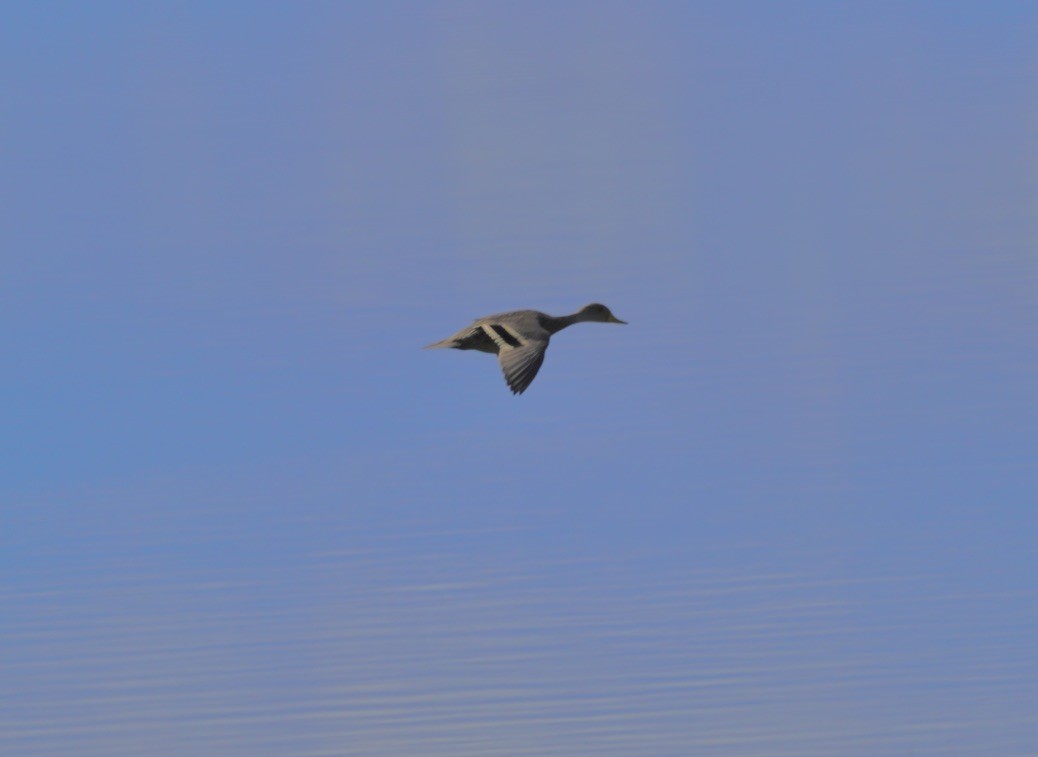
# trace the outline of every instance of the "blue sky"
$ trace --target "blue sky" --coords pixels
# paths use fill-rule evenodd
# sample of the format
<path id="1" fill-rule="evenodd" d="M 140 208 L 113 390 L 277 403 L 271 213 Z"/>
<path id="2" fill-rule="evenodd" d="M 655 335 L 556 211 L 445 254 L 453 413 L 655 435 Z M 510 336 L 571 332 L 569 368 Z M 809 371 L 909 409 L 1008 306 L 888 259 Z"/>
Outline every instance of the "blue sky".
<path id="1" fill-rule="evenodd" d="M 48 754 L 75 743 L 83 754 L 246 753 L 630 754 L 637 744 L 656 754 L 1010 754 L 1037 748 L 1035 502 L 1038 405 L 1034 7 L 1027 3 L 369 3 L 22 5 L 0 27 L 3 106 L 0 310 L 3 317 L 2 557 L 11 645 L 4 658 L 0 744 L 18 754 Z M 481 314 L 522 307 L 569 313 L 590 301 L 606 302 L 629 326 L 578 325 L 555 338 L 539 378 L 522 398 L 511 397 L 489 355 L 421 351 Z"/>

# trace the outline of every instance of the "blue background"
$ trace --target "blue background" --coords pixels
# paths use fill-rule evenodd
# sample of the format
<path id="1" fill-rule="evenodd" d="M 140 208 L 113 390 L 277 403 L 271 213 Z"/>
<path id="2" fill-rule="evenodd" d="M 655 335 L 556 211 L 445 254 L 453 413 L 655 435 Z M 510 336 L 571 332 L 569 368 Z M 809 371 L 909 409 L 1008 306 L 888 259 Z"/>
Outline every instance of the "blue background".
<path id="1" fill-rule="evenodd" d="M 20 3 L 0 23 L 0 391 L 0 633 L 0 750 L 9 755 L 630 754 L 804 755 L 1023 754 L 1038 752 L 1038 518 L 1038 263 L 1037 8 L 1014 2 L 420 3 Z M 529 307 L 559 314 L 602 301 L 630 326 L 577 325 L 555 337 L 539 378 L 522 398 L 511 397 L 491 356 L 420 350 L 486 313 Z"/>

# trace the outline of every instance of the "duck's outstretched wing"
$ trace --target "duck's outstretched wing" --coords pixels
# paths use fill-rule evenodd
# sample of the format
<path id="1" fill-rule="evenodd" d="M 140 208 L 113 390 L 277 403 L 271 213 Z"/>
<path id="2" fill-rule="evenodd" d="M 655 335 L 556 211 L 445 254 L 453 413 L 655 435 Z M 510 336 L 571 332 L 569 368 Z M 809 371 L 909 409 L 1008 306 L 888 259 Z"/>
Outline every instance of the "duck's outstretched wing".
<path id="1" fill-rule="evenodd" d="M 514 394 L 521 394 L 526 390 L 537 374 L 543 362 L 549 339 L 526 339 L 520 346 L 512 346 L 501 343 L 498 358 L 508 386 Z"/>

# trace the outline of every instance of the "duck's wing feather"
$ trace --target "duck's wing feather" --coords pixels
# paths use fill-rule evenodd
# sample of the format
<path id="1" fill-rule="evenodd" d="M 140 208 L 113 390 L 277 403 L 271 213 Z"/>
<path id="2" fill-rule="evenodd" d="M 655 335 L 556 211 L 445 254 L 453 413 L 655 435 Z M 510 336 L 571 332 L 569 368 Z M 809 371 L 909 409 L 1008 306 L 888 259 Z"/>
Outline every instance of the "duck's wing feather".
<path id="1" fill-rule="evenodd" d="M 521 394 L 527 389 L 537 374 L 543 362 L 545 353 L 548 343 L 548 339 L 529 339 L 519 347 L 502 346 L 498 354 L 499 363 L 502 369 L 507 384 L 514 394 Z"/>
<path id="2" fill-rule="evenodd" d="M 519 311 L 485 318 L 477 322 L 479 326 L 497 347 L 499 362 L 508 386 L 514 394 L 521 394 L 526 390 L 537 374 L 543 362 L 551 334 L 543 329 L 538 322 L 534 311 Z"/>

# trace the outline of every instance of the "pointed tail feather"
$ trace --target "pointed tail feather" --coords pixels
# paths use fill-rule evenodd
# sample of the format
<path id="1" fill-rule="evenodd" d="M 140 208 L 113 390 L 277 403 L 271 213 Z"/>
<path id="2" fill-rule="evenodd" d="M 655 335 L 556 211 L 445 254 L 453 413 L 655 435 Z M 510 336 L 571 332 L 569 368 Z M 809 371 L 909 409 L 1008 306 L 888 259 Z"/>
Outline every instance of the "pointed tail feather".
<path id="1" fill-rule="evenodd" d="M 431 349 L 448 348 L 456 346 L 456 340 L 452 337 L 425 346 L 424 349 Z"/>

